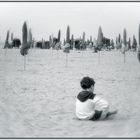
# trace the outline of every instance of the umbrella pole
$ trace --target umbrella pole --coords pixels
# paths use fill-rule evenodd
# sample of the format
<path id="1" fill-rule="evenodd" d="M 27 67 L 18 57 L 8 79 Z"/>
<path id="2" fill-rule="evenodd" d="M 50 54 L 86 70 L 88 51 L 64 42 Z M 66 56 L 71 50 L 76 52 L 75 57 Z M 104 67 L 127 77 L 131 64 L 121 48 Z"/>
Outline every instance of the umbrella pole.
<path id="1" fill-rule="evenodd" d="M 51 48 L 52 50 L 52 59 L 53 57 L 53 47 Z"/>
<path id="2" fill-rule="evenodd" d="M 126 56 L 124 51 L 124 64 L 126 61 Z"/>
<path id="3" fill-rule="evenodd" d="M 68 65 L 68 54 L 66 52 L 66 68 Z"/>
<path id="4" fill-rule="evenodd" d="M 100 51 L 99 49 L 99 52 L 98 61 L 100 65 Z"/>
<path id="5" fill-rule="evenodd" d="M 57 59 L 58 57 L 58 49 L 57 51 Z"/>
<path id="6" fill-rule="evenodd" d="M 24 72 L 26 69 L 26 55 L 24 55 Z"/>
<path id="7" fill-rule="evenodd" d="M 5 49 L 5 57 L 7 53 L 7 46 Z"/>

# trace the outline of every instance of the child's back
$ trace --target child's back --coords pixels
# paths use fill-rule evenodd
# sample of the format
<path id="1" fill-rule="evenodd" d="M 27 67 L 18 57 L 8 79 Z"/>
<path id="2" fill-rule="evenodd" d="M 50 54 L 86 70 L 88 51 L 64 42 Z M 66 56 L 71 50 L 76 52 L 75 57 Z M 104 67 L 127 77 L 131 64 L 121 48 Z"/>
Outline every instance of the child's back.
<path id="1" fill-rule="evenodd" d="M 78 94 L 76 101 L 76 115 L 79 119 L 90 120 L 104 119 L 105 118 L 109 115 L 107 114 L 111 115 L 109 111 L 109 106 L 108 102 L 100 97 L 93 93 L 94 89 L 94 85 L 95 83 L 93 79 L 88 77 L 84 77 L 81 81 L 81 86 L 83 89 L 83 91 Z M 114 112 L 113 113 L 114 115 Z"/>

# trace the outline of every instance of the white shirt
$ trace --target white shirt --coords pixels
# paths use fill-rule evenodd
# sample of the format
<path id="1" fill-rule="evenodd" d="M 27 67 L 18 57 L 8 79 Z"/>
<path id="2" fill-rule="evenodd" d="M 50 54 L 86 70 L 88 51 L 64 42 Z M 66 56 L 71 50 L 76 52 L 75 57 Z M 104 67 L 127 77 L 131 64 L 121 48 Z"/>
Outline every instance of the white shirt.
<path id="1" fill-rule="evenodd" d="M 102 111 L 103 111 L 101 115 L 101 118 L 99 119 L 104 119 L 107 113 L 108 113 L 109 107 L 109 103 L 107 101 L 96 95 L 95 96 L 93 99 L 89 99 L 83 102 L 82 102 L 78 99 L 76 99 L 76 116 L 80 119 L 88 119 L 92 118 L 95 112 L 95 110 Z"/>

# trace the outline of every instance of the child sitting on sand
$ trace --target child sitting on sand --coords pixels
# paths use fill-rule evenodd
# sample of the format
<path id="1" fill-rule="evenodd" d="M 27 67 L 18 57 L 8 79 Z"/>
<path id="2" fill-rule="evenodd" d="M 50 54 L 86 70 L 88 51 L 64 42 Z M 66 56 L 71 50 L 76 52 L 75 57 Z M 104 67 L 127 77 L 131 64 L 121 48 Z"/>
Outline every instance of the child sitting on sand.
<path id="1" fill-rule="evenodd" d="M 109 111 L 109 104 L 108 102 L 92 92 L 94 92 L 94 86 L 95 82 L 94 79 L 93 79 L 89 77 L 84 77 L 81 81 L 80 83 L 83 90 L 83 91 L 80 92 L 77 97 L 76 102 L 76 115 L 79 119 L 84 120 L 95 120 L 104 119 L 113 114 L 115 114 L 117 113 L 116 109 L 115 111 Z"/>

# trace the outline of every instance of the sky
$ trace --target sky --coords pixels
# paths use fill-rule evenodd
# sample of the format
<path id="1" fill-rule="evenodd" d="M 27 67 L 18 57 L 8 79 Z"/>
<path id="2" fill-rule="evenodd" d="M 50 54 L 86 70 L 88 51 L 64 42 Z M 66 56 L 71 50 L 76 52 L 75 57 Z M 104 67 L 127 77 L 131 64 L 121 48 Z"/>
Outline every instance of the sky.
<path id="1" fill-rule="evenodd" d="M 70 27 L 70 35 L 74 34 L 74 38 L 78 38 L 85 32 L 87 40 L 91 36 L 97 40 L 98 30 L 100 25 L 104 36 L 111 39 L 115 39 L 118 34 L 120 33 L 122 37 L 124 28 L 126 29 L 127 35 L 127 40 L 129 37 L 132 38 L 134 34 L 138 39 L 138 29 L 140 21 L 140 2 L 0 2 L 0 41 L 5 41 L 7 29 L 11 31 L 9 32 L 13 32 L 14 36 L 21 39 L 22 37 L 22 27 L 24 22 L 26 20 L 28 29 L 31 28 L 33 36 L 36 40 L 42 40 L 42 38 L 49 41 L 49 36 L 53 34 L 54 37 L 57 37 L 59 28 L 61 31 L 61 40 L 63 41 L 66 35 L 66 29 L 69 24 Z"/>

